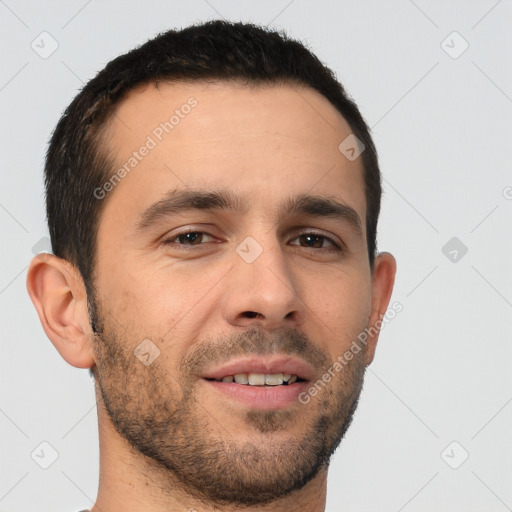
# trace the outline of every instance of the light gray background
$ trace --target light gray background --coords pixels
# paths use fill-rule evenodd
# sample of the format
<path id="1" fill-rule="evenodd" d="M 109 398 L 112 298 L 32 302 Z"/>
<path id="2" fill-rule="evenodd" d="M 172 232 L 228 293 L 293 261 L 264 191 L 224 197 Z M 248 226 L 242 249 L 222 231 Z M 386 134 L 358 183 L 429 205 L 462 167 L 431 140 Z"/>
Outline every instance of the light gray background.
<path id="1" fill-rule="evenodd" d="M 369 367 L 361 401 L 352 426 L 334 457 L 329 473 L 327 511 L 466 511 L 512 511 L 512 449 L 510 438 L 512 423 L 511 341 L 512 285 L 512 175 L 510 162 L 512 102 L 512 1 L 458 1 L 250 1 L 198 0 L 187 2 L 18 1 L 0 0 L 0 36 L 2 43 L 0 74 L 1 161 L 0 182 L 0 310 L 2 330 L 2 381 L 0 401 L 0 510 L 73 512 L 92 505 L 97 493 L 99 457 L 93 382 L 86 371 L 65 364 L 44 333 L 25 288 L 26 269 L 34 250 L 44 247 L 46 235 L 42 173 L 47 140 L 60 115 L 82 85 L 114 57 L 167 29 L 218 17 L 273 25 L 308 43 L 316 54 L 336 72 L 372 127 L 385 181 L 378 248 L 394 253 L 399 266 L 393 300 L 401 302 L 404 310 L 383 330 L 374 363 Z M 45 60 L 30 47 L 33 40 L 40 45 L 45 30 L 58 42 L 58 49 Z M 446 254 L 441 249 L 454 236 L 469 249 L 466 255 Z M 40 461 L 52 455 L 44 440 L 60 455 L 48 469 L 42 469 L 31 456 L 35 449 Z M 470 47 L 457 58 L 452 58 L 464 48 L 464 39 Z"/>

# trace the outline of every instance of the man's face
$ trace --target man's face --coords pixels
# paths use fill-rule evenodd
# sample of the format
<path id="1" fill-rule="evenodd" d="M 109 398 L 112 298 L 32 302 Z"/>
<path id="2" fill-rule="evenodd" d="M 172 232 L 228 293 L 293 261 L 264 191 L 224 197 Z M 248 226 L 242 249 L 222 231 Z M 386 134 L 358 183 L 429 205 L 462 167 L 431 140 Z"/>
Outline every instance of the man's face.
<path id="1" fill-rule="evenodd" d="M 305 485 L 327 464 L 349 424 L 360 394 L 367 358 L 363 349 L 308 401 L 293 399 L 292 389 L 307 390 L 319 380 L 367 326 L 371 309 L 371 281 L 366 242 L 364 181 L 361 158 L 349 162 L 337 149 L 352 130 L 327 99 L 310 89 L 286 87 L 252 88 L 224 83 L 162 84 L 133 91 L 116 111 L 104 140 L 119 167 L 123 166 L 137 150 L 140 159 L 108 193 L 99 228 L 95 282 L 98 335 L 94 341 L 99 392 L 114 426 L 152 468 L 173 479 L 193 494 L 211 501 L 251 505 L 269 502 Z M 246 386 L 238 399 L 225 391 L 244 384 L 213 383 L 204 377 L 233 360 L 253 356 L 273 360 L 280 356 L 304 361 L 309 382 L 273 387 L 275 402 L 248 400 Z M 159 208 L 149 208 L 172 193 L 221 193 L 240 200 L 229 207 L 204 207 L 212 196 L 194 201 L 191 208 L 159 202 Z M 318 199 L 340 202 L 356 214 L 325 215 L 325 206 Z M 179 121 L 167 132 L 161 127 L 178 108 Z M 303 201 L 294 210 L 290 208 L 299 196 L 313 196 L 315 200 Z M 191 97 L 197 102 L 190 108 L 181 108 Z M 138 149 L 144 145 L 150 148 L 142 158 Z M 268 393 L 269 389 L 253 388 L 254 393 Z"/>

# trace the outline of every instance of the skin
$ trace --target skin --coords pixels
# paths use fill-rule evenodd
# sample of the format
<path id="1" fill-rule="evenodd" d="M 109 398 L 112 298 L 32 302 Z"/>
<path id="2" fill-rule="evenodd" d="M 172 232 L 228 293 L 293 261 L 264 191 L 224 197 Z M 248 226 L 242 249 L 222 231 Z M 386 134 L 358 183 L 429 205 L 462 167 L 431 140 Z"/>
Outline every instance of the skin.
<path id="1" fill-rule="evenodd" d="M 344 119 L 325 98 L 312 89 L 286 86 L 255 88 L 234 83 L 161 84 L 140 87 L 125 98 L 106 127 L 104 142 L 120 167 L 146 140 L 147 136 L 192 96 L 199 103 L 131 172 L 107 194 L 98 233 L 94 307 L 88 310 L 84 283 L 75 266 L 50 254 L 35 256 L 28 271 L 27 287 L 46 333 L 66 362 L 81 369 L 95 366 L 100 442 L 100 485 L 93 512 L 222 511 L 248 510 L 269 511 L 307 510 L 324 511 L 329 460 L 349 425 L 360 393 L 366 367 L 373 361 L 378 335 L 370 336 L 365 346 L 307 405 L 296 402 L 285 409 L 258 411 L 210 391 L 200 376 L 207 367 L 244 354 L 294 354 L 311 363 L 317 381 L 360 333 L 384 316 L 392 291 L 397 264 L 390 253 L 379 253 L 371 273 L 368 260 L 365 224 L 366 205 L 361 157 L 351 162 L 338 151 L 338 145 L 352 132 Z M 242 197 L 245 211 L 223 210 L 190 211 L 163 218 L 140 233 L 135 228 L 140 213 L 175 188 L 210 190 L 226 189 Z M 334 198 L 354 209 L 362 221 L 361 234 L 339 219 L 280 214 L 278 207 L 285 199 L 305 193 Z M 148 367 L 134 356 L 134 349 L 148 337 L 161 353 Z M 264 250 L 254 262 L 248 264 L 235 250 L 250 235 Z M 188 227 L 210 236 L 175 238 Z M 330 240 L 343 243 L 342 251 L 333 251 Z M 329 238 L 312 239 L 301 235 L 313 232 Z M 91 319 L 99 331 L 92 332 Z"/>

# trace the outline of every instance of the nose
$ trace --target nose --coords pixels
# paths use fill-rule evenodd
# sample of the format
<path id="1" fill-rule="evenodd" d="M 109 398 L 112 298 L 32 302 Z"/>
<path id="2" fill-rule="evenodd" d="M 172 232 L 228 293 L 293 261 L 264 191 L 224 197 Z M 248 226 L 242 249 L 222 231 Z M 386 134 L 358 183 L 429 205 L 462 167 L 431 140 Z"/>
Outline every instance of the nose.
<path id="1" fill-rule="evenodd" d="M 266 237 L 266 241 L 260 244 L 262 252 L 254 261 L 248 260 L 241 256 L 242 252 L 233 254 L 234 267 L 229 274 L 228 294 L 224 296 L 224 316 L 226 321 L 232 325 L 240 327 L 248 327 L 258 323 L 262 328 L 270 330 L 286 327 L 296 327 L 302 324 L 305 318 L 306 307 L 299 294 L 297 275 L 293 275 L 293 269 L 277 240 Z"/>

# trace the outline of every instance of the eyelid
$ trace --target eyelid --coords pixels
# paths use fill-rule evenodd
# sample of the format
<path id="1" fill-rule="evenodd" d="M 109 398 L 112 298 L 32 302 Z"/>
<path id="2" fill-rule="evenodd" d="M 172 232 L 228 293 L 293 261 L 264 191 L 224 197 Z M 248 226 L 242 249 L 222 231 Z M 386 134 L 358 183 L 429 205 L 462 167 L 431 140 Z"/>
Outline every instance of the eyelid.
<path id="1" fill-rule="evenodd" d="M 318 230 L 314 228 L 310 228 L 304 227 L 306 228 L 300 228 L 301 230 L 295 236 L 292 240 L 305 234 L 309 234 L 321 237 L 331 241 L 334 246 L 341 249 L 345 247 L 344 243 L 336 236 L 330 233 L 326 233 Z"/>
<path id="2" fill-rule="evenodd" d="M 311 235 L 323 238 L 329 241 L 333 245 L 330 247 L 321 248 L 307 247 L 302 248 L 311 249 L 320 253 L 339 252 L 346 249 L 345 244 L 337 237 L 331 234 L 327 234 L 314 228 L 302 227 L 297 231 L 295 231 L 293 238 L 290 238 L 289 241 L 294 240 L 304 235 Z M 166 235 L 161 242 L 162 245 L 167 246 L 174 245 L 178 250 L 189 251 L 193 251 L 205 244 L 208 242 L 201 243 L 196 245 L 192 244 L 184 244 L 174 241 L 177 237 L 191 233 L 197 233 L 215 238 L 218 238 L 198 226 L 189 226 L 179 231 L 175 232 L 170 235 Z M 296 246 L 301 247 L 300 244 L 290 244 Z M 219 241 L 212 243 L 220 243 Z"/>
<path id="3" fill-rule="evenodd" d="M 185 228 L 180 231 L 165 235 L 162 240 L 161 243 L 165 245 L 166 244 L 176 243 L 177 246 L 187 247 L 187 244 L 181 244 L 171 241 L 176 239 L 177 237 L 185 235 L 191 233 L 197 233 L 209 236 L 213 238 L 217 238 L 212 234 L 207 231 L 203 228 L 203 229 L 193 226 L 188 226 L 190 227 Z M 203 243 L 198 245 L 204 245 Z M 191 244 L 190 247 L 194 247 Z"/>

